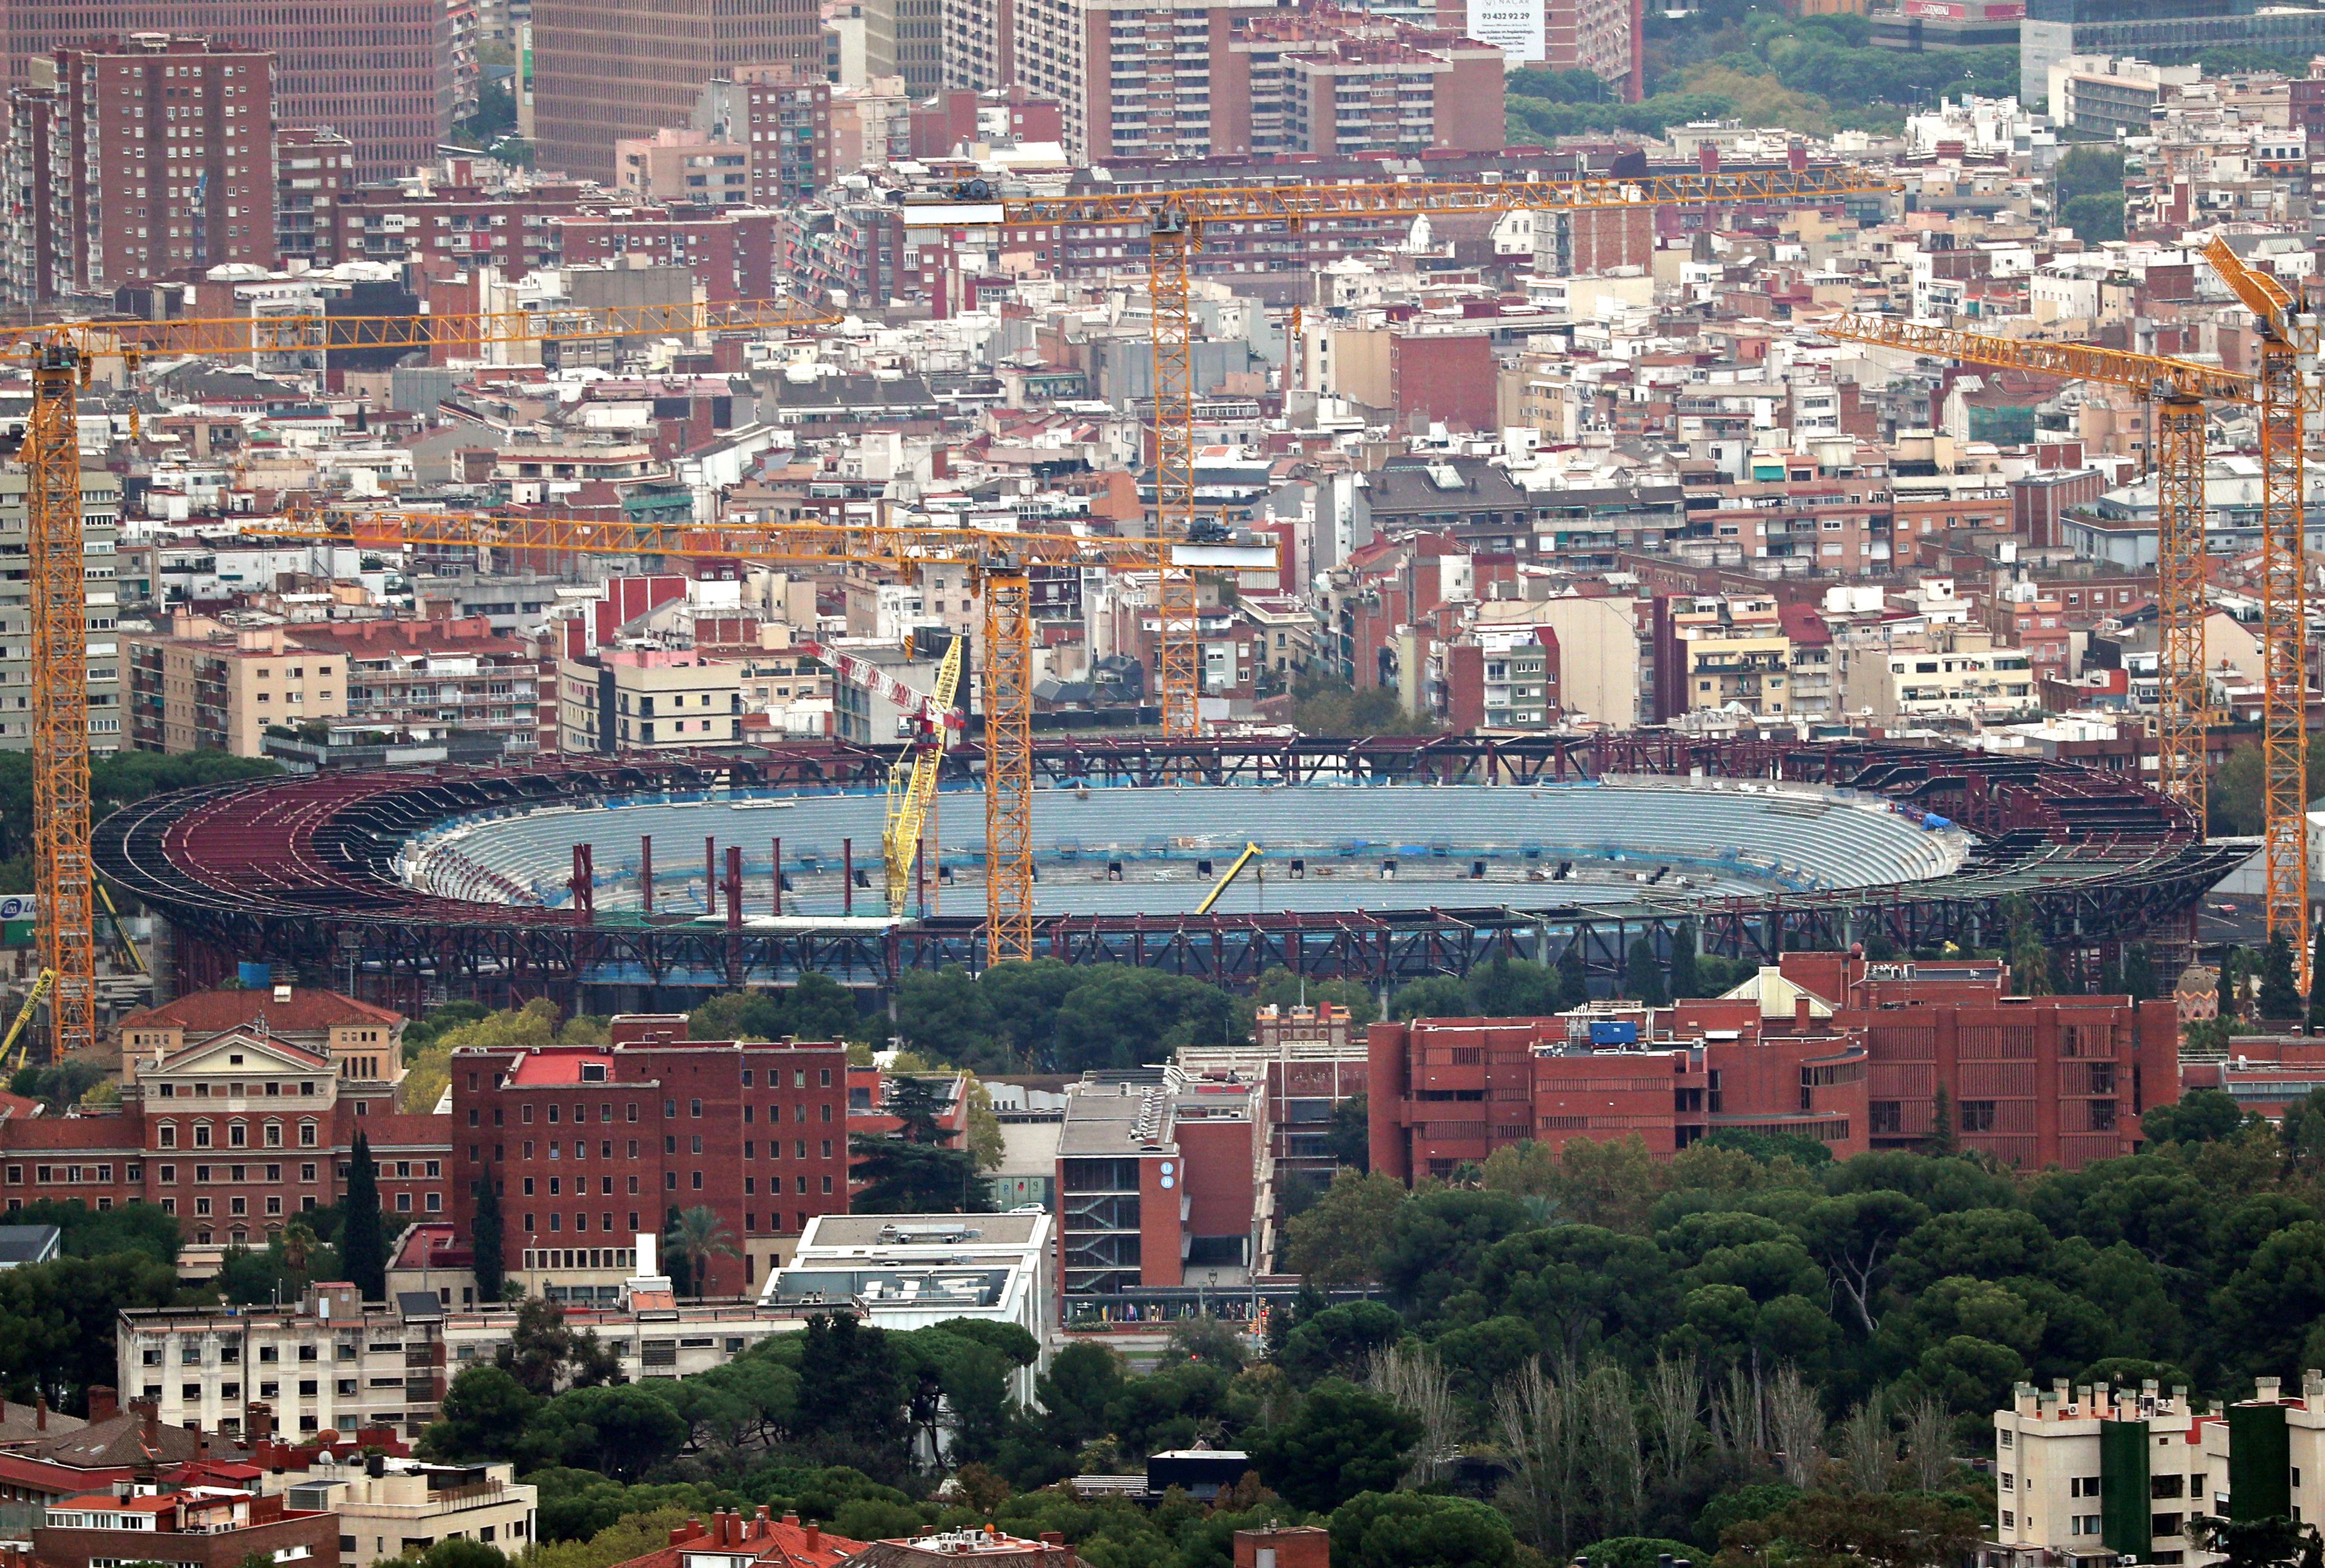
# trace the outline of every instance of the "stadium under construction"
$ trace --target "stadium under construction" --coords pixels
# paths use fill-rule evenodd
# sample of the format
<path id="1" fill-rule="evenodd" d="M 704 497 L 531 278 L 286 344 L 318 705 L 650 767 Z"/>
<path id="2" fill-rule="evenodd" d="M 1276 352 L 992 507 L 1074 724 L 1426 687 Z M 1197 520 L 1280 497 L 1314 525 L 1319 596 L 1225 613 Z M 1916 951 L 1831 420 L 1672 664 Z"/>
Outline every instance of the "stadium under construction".
<path id="1" fill-rule="evenodd" d="M 2134 940 L 2184 943 L 2196 904 L 2244 852 L 2208 844 L 2181 809 L 2124 775 L 2049 759 L 1872 742 L 1710 741 L 1649 732 L 1521 738 L 1071 739 L 1041 746 L 1036 804 L 1037 952 L 1073 962 L 1128 962 L 1243 984 L 1272 967 L 1386 986 L 1513 957 L 1554 962 L 1576 944 L 1594 975 L 1617 975 L 1639 936 L 1738 960 L 1883 938 L 1902 951 L 1999 943 L 2008 899 L 2025 898 L 2066 980 Z M 171 794 L 123 809 L 97 829 L 101 874 L 168 919 L 181 988 L 217 983 L 245 960 L 407 1009 L 457 997 L 499 1004 L 541 996 L 590 1011 L 681 1005 L 710 989 L 783 984 L 814 970 L 855 988 L 880 988 L 906 970 L 984 962 L 983 818 L 974 745 L 950 753 L 932 854 L 921 856 L 907 911 L 892 916 L 880 892 L 882 797 L 892 756 L 875 749 L 817 742 L 641 757 L 570 757 L 500 767 L 308 775 Z M 1265 854 L 1208 914 L 1195 905 L 1248 841 Z"/>

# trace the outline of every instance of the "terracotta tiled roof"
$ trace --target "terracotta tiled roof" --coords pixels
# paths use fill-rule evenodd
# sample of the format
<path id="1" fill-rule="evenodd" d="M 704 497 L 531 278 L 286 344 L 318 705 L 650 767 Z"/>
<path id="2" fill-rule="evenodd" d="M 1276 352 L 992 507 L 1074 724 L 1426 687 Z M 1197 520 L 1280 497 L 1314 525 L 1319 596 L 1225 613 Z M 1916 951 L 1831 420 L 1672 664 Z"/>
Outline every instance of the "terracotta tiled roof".
<path id="1" fill-rule="evenodd" d="M 794 1515 L 771 1519 L 764 1508 L 756 1517 L 719 1512 L 673 1531 L 670 1545 L 621 1563 L 614 1568 L 681 1568 L 688 1553 L 718 1553 L 737 1555 L 751 1554 L 757 1568 L 830 1568 L 866 1548 L 865 1543 L 825 1533 L 817 1526 L 801 1523 Z"/>
<path id="2" fill-rule="evenodd" d="M 325 989 L 293 987 L 288 1000 L 280 999 L 273 988 L 198 992 L 124 1018 L 121 1028 L 177 1026 L 192 1035 L 215 1034 L 254 1024 L 263 1016 L 270 1033 L 321 1031 L 341 1024 L 375 1023 L 392 1027 L 403 1022 L 403 1015 Z"/>

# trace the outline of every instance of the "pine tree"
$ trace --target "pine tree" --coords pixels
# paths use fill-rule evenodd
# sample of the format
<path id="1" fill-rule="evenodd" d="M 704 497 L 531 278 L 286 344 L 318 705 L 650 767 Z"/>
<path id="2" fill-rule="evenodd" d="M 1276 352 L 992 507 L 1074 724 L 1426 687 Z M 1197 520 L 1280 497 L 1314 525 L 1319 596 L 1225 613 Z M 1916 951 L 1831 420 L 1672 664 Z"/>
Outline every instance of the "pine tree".
<path id="1" fill-rule="evenodd" d="M 2151 955 L 2144 945 L 2134 945 L 2124 951 L 2121 974 L 2124 991 L 2136 1000 L 2153 999 L 2159 994 L 2157 978 Z"/>
<path id="2" fill-rule="evenodd" d="M 338 1243 L 347 1277 L 358 1287 L 366 1300 L 384 1299 L 386 1241 L 378 1191 L 376 1164 L 372 1156 L 366 1135 L 358 1132 L 353 1143 L 348 1180 L 342 1200 L 343 1219 Z"/>
<path id="3" fill-rule="evenodd" d="M 478 1182 L 478 1193 L 471 1233 L 472 1270 L 477 1285 L 479 1302 L 489 1304 L 500 1301 L 505 1281 L 504 1252 L 505 1227 L 496 1185 L 489 1175 Z"/>
<path id="4" fill-rule="evenodd" d="M 2316 984 L 2316 977 L 2325 976 L 2325 926 L 2320 926 L 2314 938 L 2311 966 L 2312 987 L 2308 1020 L 2309 1026 L 2313 1031 L 2325 1026 L 2325 987 Z"/>
<path id="5" fill-rule="evenodd" d="M 1669 967 L 1669 990 L 1673 999 L 1695 998 L 1706 994 L 1698 969 L 1696 949 L 1697 933 L 1693 922 L 1685 922 L 1678 928 L 1672 939 L 1672 953 Z"/>
<path id="6" fill-rule="evenodd" d="M 2239 985 L 2246 966 L 2241 950 L 2232 943 L 2224 947 L 2221 959 L 2218 991 L 2219 1016 L 2224 1018 L 2237 1016 L 2239 1011 Z"/>
<path id="7" fill-rule="evenodd" d="M 1557 982 L 1556 1008 L 1562 1013 L 1587 1006 L 1590 998 L 1587 972 L 1581 951 L 1581 938 L 1579 932 L 1556 963 Z"/>

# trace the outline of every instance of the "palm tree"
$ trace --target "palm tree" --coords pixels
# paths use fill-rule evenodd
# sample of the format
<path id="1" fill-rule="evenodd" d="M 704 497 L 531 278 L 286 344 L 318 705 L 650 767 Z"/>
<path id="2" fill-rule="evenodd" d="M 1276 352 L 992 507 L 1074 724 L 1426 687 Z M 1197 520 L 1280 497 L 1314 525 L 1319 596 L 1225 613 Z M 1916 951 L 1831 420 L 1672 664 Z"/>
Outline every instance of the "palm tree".
<path id="1" fill-rule="evenodd" d="M 293 1273 L 304 1274 L 320 1238 L 304 1220 L 293 1220 L 284 1227 L 281 1237 L 283 1262 Z"/>
<path id="2" fill-rule="evenodd" d="M 729 1233 L 724 1228 L 716 1211 L 709 1206 L 698 1206 L 679 1211 L 672 1222 L 665 1242 L 672 1252 L 687 1259 L 690 1281 L 698 1295 L 705 1294 L 710 1263 L 713 1256 L 739 1256 Z"/>

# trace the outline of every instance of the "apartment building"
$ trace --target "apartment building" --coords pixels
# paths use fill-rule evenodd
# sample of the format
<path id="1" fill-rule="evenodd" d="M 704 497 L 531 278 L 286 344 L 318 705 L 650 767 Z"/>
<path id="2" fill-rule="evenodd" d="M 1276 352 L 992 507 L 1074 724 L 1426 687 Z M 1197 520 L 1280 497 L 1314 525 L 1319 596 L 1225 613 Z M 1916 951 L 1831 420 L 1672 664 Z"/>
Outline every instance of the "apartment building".
<path id="1" fill-rule="evenodd" d="M 570 753 L 688 748 L 726 743 L 740 738 L 745 665 L 709 657 L 697 651 L 657 648 L 607 649 L 590 657 L 568 657 L 558 663 L 560 749 Z"/>
<path id="2" fill-rule="evenodd" d="M 310 269 L 327 269 L 340 261 L 338 212 L 355 190 L 356 158 L 352 141 L 332 130 L 311 127 L 278 127 L 274 143 L 275 191 L 275 251 L 279 263 L 304 262 Z"/>
<path id="3" fill-rule="evenodd" d="M 1848 682 L 1851 712 L 1868 710 L 1877 720 L 1915 720 L 1987 721 L 2026 713 L 2039 707 L 2036 672 L 2028 648 L 1999 644 L 1993 632 L 1981 626 L 1931 626 L 1904 646 L 1894 643 L 1886 659 L 1856 659 L 1850 663 Z"/>
<path id="4" fill-rule="evenodd" d="M 1840 953 L 1789 953 L 1721 997 L 1653 1010 L 1607 1003 L 1554 1018 L 1505 1020 L 1429 1019 L 1371 1026 L 1369 1094 L 1373 1168 L 1402 1174 L 1442 1176 L 1510 1143 L 1642 1136 L 1652 1152 L 1668 1154 L 1718 1127 L 1753 1126 L 1820 1138 L 1839 1153 L 1918 1146 L 1934 1129 L 1942 1089 L 1960 1142 L 2019 1168 L 2076 1167 L 2135 1152 L 2145 1108 L 2179 1098 L 2176 1010 L 2169 1000 L 2134 1003 L 2121 997 L 2014 997 L 2001 965 L 1877 964 Z"/>
<path id="5" fill-rule="evenodd" d="M 31 1529 L 32 1560 L 51 1568 L 114 1568 L 124 1563 L 164 1562 L 177 1568 L 235 1568 L 252 1560 L 302 1563 L 313 1568 L 338 1568 L 340 1559 L 338 1522 L 328 1513 L 292 1507 L 285 1498 L 201 1486 L 191 1489 L 160 1489 L 123 1496 L 108 1491 L 58 1499 Z"/>
<path id="6" fill-rule="evenodd" d="M 29 80 L 11 128 L 29 142 L 11 161 L 21 172 L 20 199 L 44 209 L 48 250 L 26 252 L 27 272 L 9 278 L 10 295 L 23 304 L 51 299 L 69 289 L 102 291 L 126 283 L 231 263 L 272 266 L 274 261 L 274 56 L 200 38 L 140 32 L 86 39 L 29 63 Z"/>
<path id="7" fill-rule="evenodd" d="M 296 1215 L 338 1202 L 346 1187 L 356 1136 L 366 1136 L 376 1164 L 384 1210 L 401 1218 L 442 1211 L 446 1131 L 440 1118 L 399 1113 L 391 1085 L 347 1080 L 328 1052 L 292 1044 L 255 1025 L 212 1035 L 141 1063 L 117 1112 L 67 1118 L 11 1118 L 0 1122 L 0 1194 L 10 1210 L 43 1199 L 72 1198 L 100 1211 L 134 1202 L 155 1204 L 181 1223 L 181 1269 L 204 1273 L 231 1247 L 263 1247 Z"/>
<path id="8" fill-rule="evenodd" d="M 505 1214 L 505 1263 L 512 1279 L 571 1299 L 602 1301 L 632 1276 L 634 1238 L 660 1230 L 671 1211 L 709 1206 L 736 1240 L 742 1256 L 715 1258 L 699 1294 L 733 1295 L 787 1252 L 813 1215 L 847 1211 L 848 1133 L 846 1052 L 839 1044 L 687 1042 L 683 1017 L 626 1016 L 615 1019 L 610 1046 L 457 1053 L 452 1066 L 452 1207 L 459 1233 L 467 1235 L 483 1181 L 494 1181 Z"/>
<path id="9" fill-rule="evenodd" d="M 194 1427 L 232 1437 L 277 1432 L 287 1438 L 381 1427 L 414 1438 L 434 1419 L 449 1380 L 470 1364 L 491 1361 L 515 1325 L 516 1309 L 505 1304 L 431 1308 L 429 1294 L 396 1292 L 391 1273 L 391 1302 L 365 1302 L 345 1283 L 316 1284 L 300 1301 L 273 1307 L 171 1307 L 125 1311 L 116 1331 L 119 1388 L 153 1406 L 163 1428 Z M 680 1304 L 670 1300 L 668 1279 L 632 1279 L 639 1251 L 634 1241 L 605 1300 L 558 1295 L 570 1329 L 596 1331 L 632 1378 L 690 1375 L 723 1364 L 772 1334 L 799 1331 L 811 1309 L 745 1304 Z M 461 1510 L 463 1534 L 491 1525 L 504 1544 L 518 1525 L 532 1537 L 533 1489 L 504 1485 L 485 1508 Z M 368 1504 L 383 1532 L 459 1498 L 414 1505 L 408 1487 L 384 1487 Z M 357 1529 L 361 1557 L 377 1560 L 369 1539 Z"/>
<path id="10" fill-rule="evenodd" d="M 452 728 L 497 737 L 509 756 L 532 756 L 538 745 L 540 661 L 528 645 L 494 632 L 487 619 L 478 618 L 343 622 L 296 626 L 289 630 L 290 645 L 307 653 L 339 655 L 345 662 L 343 714 L 347 719 L 387 730 Z"/>
<path id="11" fill-rule="evenodd" d="M 183 613 L 171 616 L 167 632 L 129 634 L 121 640 L 130 682 L 128 745 L 132 749 L 175 754 L 219 749 L 238 756 L 260 757 L 269 728 L 283 728 L 344 717 L 348 664 L 343 653 L 312 653 L 291 642 L 283 625 L 241 629 Z"/>
<path id="12" fill-rule="evenodd" d="M 282 1495 L 292 1508 L 327 1512 L 338 1517 L 340 1550 L 353 1561 L 375 1563 L 417 1554 L 444 1540 L 470 1540 L 515 1554 L 537 1539 L 537 1487 L 514 1481 L 513 1466 L 504 1463 L 450 1465 L 425 1463 L 406 1458 L 375 1455 L 340 1466 L 313 1466 L 302 1474 L 286 1478 Z"/>
<path id="13" fill-rule="evenodd" d="M 88 643 L 88 692 L 91 750 L 114 751 L 123 747 L 121 645 L 116 626 L 118 613 L 116 555 L 121 509 L 119 480 L 111 473 L 84 469 L 80 478 Z M 0 749 L 27 750 L 31 744 L 30 616 L 29 553 L 25 498 L 26 478 L 21 468 L 0 472 Z"/>
<path id="14" fill-rule="evenodd" d="M 1792 645 L 1778 602 L 1774 598 L 1700 595 L 1661 597 L 1653 602 L 1652 637 L 1658 719 L 1666 721 L 1690 711 L 1729 710 L 1767 717 L 1792 713 Z"/>
<path id="15" fill-rule="evenodd" d="M 2191 1397 L 2185 1386 L 2165 1390 L 2151 1380 L 2135 1390 L 2097 1385 L 2018 1386 L 2011 1407 L 1995 1414 L 1996 1514 L 1993 1532 L 1979 1550 L 1981 1568 L 2029 1568 L 2039 1563 L 2123 1561 L 2202 1568 L 2224 1559 L 2194 1545 L 2185 1531 L 2192 1517 L 2316 1519 L 2325 1506 L 2325 1373 L 2304 1371 L 2297 1396 L 2283 1395 L 2277 1377 L 2256 1378 L 2254 1397 L 2225 1406 Z"/>
<path id="16" fill-rule="evenodd" d="M 1213 144 L 1221 150 L 1314 155 L 1411 153 L 1443 149 L 1482 150 L 1505 142 L 1502 51 L 1452 32 L 1364 13 L 1318 10 L 1254 15 L 1231 31 L 1224 50 L 1215 52 L 1220 125 Z"/>
<path id="17" fill-rule="evenodd" d="M 8 45 L 15 86 L 26 85 L 30 62 L 87 46 L 91 39 L 126 39 L 142 34 L 212 37 L 255 55 L 274 57 L 273 118 L 284 125 L 332 128 L 353 145 L 359 181 L 389 181 L 430 162 L 449 130 L 453 103 L 449 14 L 443 0 L 244 0 L 227 30 L 217 9 L 198 0 L 24 0 L 7 8 Z M 170 161 L 148 159 L 148 168 L 167 167 Z"/>
<path id="18" fill-rule="evenodd" d="M 704 83 L 743 66 L 791 64 L 820 73 L 824 53 L 820 13 L 812 0 L 684 0 L 678 5 L 635 0 L 535 0 L 532 19 L 533 47 L 533 122 L 542 166 L 609 183 L 615 180 L 616 144 L 623 138 L 650 136 L 657 127 L 686 123 Z M 661 47 L 640 47 L 649 38 Z"/>

